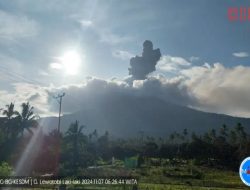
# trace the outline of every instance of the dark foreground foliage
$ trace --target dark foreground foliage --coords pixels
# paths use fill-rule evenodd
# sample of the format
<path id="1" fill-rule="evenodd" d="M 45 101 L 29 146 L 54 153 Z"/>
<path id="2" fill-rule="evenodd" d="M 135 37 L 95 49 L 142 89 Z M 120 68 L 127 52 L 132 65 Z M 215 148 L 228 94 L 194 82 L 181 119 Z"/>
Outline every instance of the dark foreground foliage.
<path id="1" fill-rule="evenodd" d="M 238 170 L 239 165 L 242 160 L 247 157 L 250 150 L 250 139 L 243 126 L 239 123 L 233 128 L 229 129 L 225 124 L 218 130 L 213 129 L 202 135 L 191 133 L 186 129 L 179 133 L 176 132 L 164 138 L 145 137 L 143 132 L 140 132 L 137 138 L 125 139 L 121 139 L 111 138 L 109 132 L 100 135 L 95 129 L 90 135 L 84 132 L 86 126 L 82 126 L 76 121 L 71 124 L 65 134 L 59 133 L 56 129 L 48 134 L 44 134 L 37 122 L 37 117 L 33 112 L 33 108 L 27 103 L 22 104 L 22 113 L 15 111 L 13 102 L 2 112 L 6 116 L 0 120 L 0 162 L 7 162 L 15 169 L 25 152 L 27 159 L 21 164 L 29 166 L 22 169 L 20 175 L 41 175 L 47 173 L 64 176 L 82 175 L 87 167 L 97 167 L 108 164 L 112 165 L 115 159 L 125 161 L 126 159 L 134 157 L 136 160 L 136 167 L 140 168 L 146 163 L 152 166 L 162 166 L 163 159 L 170 159 L 174 163 L 176 159 L 191 160 L 197 165 L 213 168 L 221 169 Z M 32 133 L 36 133 L 36 139 L 32 141 L 35 135 Z M 149 158 L 158 158 L 153 160 Z M 135 167 L 129 165 L 126 167 Z"/>

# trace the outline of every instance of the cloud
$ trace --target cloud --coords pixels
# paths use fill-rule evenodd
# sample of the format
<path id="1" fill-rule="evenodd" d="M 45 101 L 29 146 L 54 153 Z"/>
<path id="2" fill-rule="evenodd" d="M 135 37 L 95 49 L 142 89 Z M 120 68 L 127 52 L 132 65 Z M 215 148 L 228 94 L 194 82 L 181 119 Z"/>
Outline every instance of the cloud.
<path id="1" fill-rule="evenodd" d="M 240 58 L 242 58 L 249 57 L 249 53 L 245 52 L 237 52 L 233 53 L 233 56 Z"/>
<path id="2" fill-rule="evenodd" d="M 129 42 L 133 41 L 133 37 L 129 36 L 124 34 L 125 35 L 115 33 L 111 28 L 107 28 L 107 26 L 103 26 L 101 22 L 101 25 L 100 22 L 96 21 L 94 25 L 94 21 L 82 19 L 81 20 L 77 19 L 77 22 L 79 22 L 83 30 L 88 29 L 89 29 L 95 33 L 98 37 L 98 40 L 103 43 L 106 43 L 110 45 L 115 45 Z"/>
<path id="3" fill-rule="evenodd" d="M 237 66 L 232 68 L 228 68 L 224 67 L 221 63 L 214 63 L 211 67 L 203 66 L 196 66 L 181 72 L 186 78 L 182 83 L 187 87 L 189 94 L 197 100 L 193 106 L 204 111 L 214 112 L 227 114 L 237 116 L 250 117 L 250 113 L 249 109 L 250 105 L 250 90 L 248 82 L 250 79 L 250 67 L 242 66 Z"/>
<path id="4" fill-rule="evenodd" d="M 43 70 L 39 70 L 38 73 L 40 76 L 49 76 L 49 73 Z"/>
<path id="5" fill-rule="evenodd" d="M 25 80 L 22 76 L 24 72 L 22 67 L 22 63 L 18 60 L 14 58 L 7 55 L 3 54 L 0 53 L 0 62 L 1 60 L 0 69 L 0 76 L 1 82 L 11 83 L 12 82 L 17 82 L 21 80 Z"/>
<path id="6" fill-rule="evenodd" d="M 113 56 L 122 60 L 128 60 L 135 55 L 127 51 L 120 50 L 116 50 L 112 52 L 112 54 Z"/>
<path id="7" fill-rule="evenodd" d="M 83 104 L 85 109 L 98 109 L 98 103 L 106 98 L 137 96 L 138 97 L 153 97 L 161 99 L 165 101 L 205 111 L 220 113 L 236 116 L 246 117 L 250 117 L 250 113 L 249 109 L 250 105 L 250 89 L 248 83 L 250 79 L 250 67 L 238 66 L 231 68 L 226 68 L 220 63 L 216 63 L 209 66 L 205 64 L 202 66 L 194 66 L 190 68 L 182 70 L 180 76 L 171 78 L 160 75 L 141 80 L 134 80 L 132 86 L 125 81 L 116 79 L 108 80 L 99 79 L 90 77 L 82 84 L 57 87 L 54 86 L 46 87 L 24 83 L 14 83 L 14 92 L 0 91 L 0 108 L 14 100 L 16 104 L 20 104 L 25 101 L 30 101 L 40 115 L 46 115 L 55 114 L 58 110 L 58 104 L 52 97 L 59 92 L 67 93 L 63 100 L 63 109 L 64 113 L 74 112 L 83 108 Z"/>
<path id="8" fill-rule="evenodd" d="M 37 113 L 41 116 L 55 115 L 58 111 L 58 102 L 52 97 L 58 93 L 64 92 L 67 94 L 63 99 L 63 112 L 68 113 L 75 112 L 82 109 L 98 109 L 98 105 L 102 100 L 133 96 L 142 97 L 151 96 L 163 99 L 167 101 L 179 103 L 187 105 L 188 97 L 183 87 L 182 90 L 178 87 L 181 83 L 181 78 L 169 79 L 160 76 L 158 77 L 150 77 L 145 80 L 135 80 L 133 86 L 131 86 L 123 80 L 114 79 L 110 80 L 99 79 L 90 77 L 83 84 L 75 84 L 56 87 L 55 86 L 45 87 L 38 85 L 23 83 L 17 83 L 13 84 L 13 92 L 4 91 L 0 91 L 0 109 L 11 102 L 15 102 L 16 105 L 21 105 L 21 103 L 29 101 Z"/>
<path id="9" fill-rule="evenodd" d="M 39 28 L 39 27 L 36 21 L 29 18 L 23 15 L 16 15 L 0 10 L 0 26 L 1 24 L 0 33 L 0 39 L 11 40 L 15 41 L 16 40 L 20 38 L 25 38 L 34 36 L 38 34 Z"/>
<path id="10" fill-rule="evenodd" d="M 190 103 L 192 98 L 188 95 L 185 87 L 180 87 L 182 82 L 182 78 L 178 77 L 172 79 L 168 79 L 162 76 L 157 77 L 150 77 L 144 80 L 134 80 L 132 86 L 123 80 L 119 80 L 115 79 L 111 80 L 106 80 L 95 78 L 90 78 L 84 83 L 80 85 L 70 85 L 62 87 L 55 88 L 50 90 L 50 94 L 56 94 L 56 92 L 65 92 L 66 94 L 63 100 L 63 111 L 67 113 L 74 112 L 83 109 L 94 109 L 98 110 L 98 106 L 104 101 L 109 100 L 121 99 L 121 101 L 123 97 L 153 97 L 157 98 L 162 99 L 168 102 L 177 103 L 182 105 L 186 105 Z M 55 112 L 58 110 L 57 102 L 52 100 L 50 105 L 51 107 L 50 111 Z"/>
<path id="11" fill-rule="evenodd" d="M 20 111 L 20 107 L 19 106 L 24 102 L 25 102 L 29 101 L 34 108 L 35 112 L 39 114 L 40 116 L 55 115 L 55 113 L 50 111 L 49 93 L 50 89 L 49 87 L 42 87 L 39 85 L 32 84 L 26 83 L 16 83 L 12 84 L 13 88 L 13 92 L 5 91 L 0 91 L 0 103 L 1 101 L 0 109 L 11 102 L 14 102 L 18 111 Z"/>
<path id="12" fill-rule="evenodd" d="M 59 63 L 50 63 L 50 67 L 53 69 L 60 70 L 63 68 L 63 65 Z"/>
<path id="13" fill-rule="evenodd" d="M 249 86 L 250 76 L 250 67 L 244 66 L 239 66 L 228 68 L 220 63 L 210 64 L 206 63 L 202 66 L 191 66 L 185 69 L 180 70 L 179 76 L 168 78 L 162 75 L 154 76 L 150 76 L 143 80 L 133 80 L 132 85 L 123 80 L 114 79 L 107 80 L 90 77 L 80 84 L 74 84 L 54 87 L 56 86 L 43 87 L 39 85 L 23 83 L 14 83 L 12 91 L 0 90 L 0 109 L 12 101 L 19 105 L 23 102 L 28 101 L 34 106 L 36 111 L 42 116 L 53 115 L 58 112 L 58 104 L 52 96 L 62 92 L 67 93 L 63 100 L 63 112 L 68 113 L 75 112 L 82 109 L 94 109 L 98 110 L 98 105 L 107 99 L 113 100 L 114 98 L 125 97 L 152 97 L 180 105 L 190 107 L 204 111 L 210 112 L 221 113 L 235 116 L 246 117 L 250 117 L 250 113 L 249 109 L 250 105 L 250 90 Z"/>
<path id="14" fill-rule="evenodd" d="M 41 77 L 37 79 L 37 74 L 41 76 L 42 75 L 47 77 L 49 75 L 44 73 L 41 73 L 41 70 L 36 68 L 34 71 L 30 71 L 30 65 L 25 65 L 25 63 L 20 60 L 17 59 L 13 56 L 11 56 L 7 54 L 1 54 L 0 52 L 0 63 L 1 61 L 0 68 L 0 86 L 4 89 L 10 89 L 12 84 L 21 82 L 25 83 L 38 84 L 42 85 L 45 83 L 41 81 Z M 29 74 L 26 73 L 29 72 Z"/>
<path id="15" fill-rule="evenodd" d="M 189 59 L 190 62 L 194 62 L 199 60 L 200 58 L 195 56 L 191 56 Z"/>
<path id="16" fill-rule="evenodd" d="M 100 40 L 100 42 L 104 42 L 109 44 L 114 45 L 122 43 L 124 43 L 132 41 L 133 38 L 129 36 L 125 35 L 121 35 L 115 34 L 115 33 L 111 31 L 106 29 L 101 29 L 99 28 L 96 30 L 99 36 Z"/>
<path id="17" fill-rule="evenodd" d="M 195 100 L 195 98 L 191 96 L 190 95 L 186 86 L 183 85 L 183 82 L 184 78 L 180 76 L 171 78 L 170 79 L 160 75 L 159 75 L 155 77 L 150 77 L 144 80 L 137 80 L 133 81 L 133 88 L 136 89 L 136 94 L 142 96 L 148 96 L 158 98 L 163 100 L 167 102 L 175 103 L 176 104 L 185 106 L 192 105 Z"/>
<path id="18" fill-rule="evenodd" d="M 106 93 L 110 96 L 117 93 L 120 93 L 124 95 L 137 96 L 142 97 L 147 96 L 159 98 L 165 101 L 185 106 L 187 106 L 201 110 L 210 112 L 221 113 L 235 116 L 246 117 L 250 117 L 250 113 L 249 109 L 250 105 L 250 90 L 248 82 L 250 79 L 250 67 L 242 66 L 238 66 L 231 68 L 227 68 L 220 63 L 217 63 L 210 65 L 206 63 L 202 66 L 195 66 L 183 70 L 179 76 L 171 78 L 167 78 L 160 75 L 156 77 L 150 77 L 144 80 L 136 80 L 133 82 L 133 86 L 129 86 L 125 81 L 114 81 L 110 82 L 102 80 L 92 79 L 88 82 L 84 89 L 87 91 L 91 91 L 93 96 L 97 90 L 100 98 Z"/>
<path id="19" fill-rule="evenodd" d="M 157 65 L 157 69 L 161 70 L 159 71 L 168 72 L 173 72 L 179 70 L 184 67 L 191 66 L 191 63 L 185 59 L 181 57 L 174 57 L 169 55 L 166 55 L 162 56 Z"/>
<path id="20" fill-rule="evenodd" d="M 160 49 L 153 49 L 153 44 L 151 41 L 147 40 L 143 43 L 143 49 L 142 56 L 140 56 L 132 57 L 130 60 L 130 68 L 128 68 L 129 72 L 129 75 L 132 75 L 132 78 L 136 80 L 140 80 L 145 79 L 148 74 L 156 70 L 156 65 L 158 61 L 159 61 L 161 56 Z"/>
<path id="21" fill-rule="evenodd" d="M 93 26 L 93 22 L 90 20 L 79 20 L 79 24 L 80 23 L 82 27 L 87 28 Z"/>

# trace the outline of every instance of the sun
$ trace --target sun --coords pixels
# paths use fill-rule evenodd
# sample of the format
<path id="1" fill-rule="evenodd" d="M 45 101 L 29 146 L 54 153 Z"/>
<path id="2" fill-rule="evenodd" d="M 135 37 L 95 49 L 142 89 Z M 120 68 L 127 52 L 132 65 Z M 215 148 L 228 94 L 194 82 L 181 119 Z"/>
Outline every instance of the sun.
<path id="1" fill-rule="evenodd" d="M 75 51 L 71 50 L 73 51 L 68 51 L 63 54 L 64 55 L 59 58 L 63 69 L 67 75 L 74 75 L 78 74 L 79 69 L 82 61 L 81 57 L 77 51 Z"/>
<path id="2" fill-rule="evenodd" d="M 73 49 L 66 51 L 60 56 L 55 57 L 53 58 L 57 61 L 50 63 L 49 67 L 55 71 L 60 71 L 64 76 L 68 75 L 69 76 L 74 76 L 81 72 L 83 68 L 83 63 L 85 63 L 85 54 L 79 53 L 76 49 Z"/>

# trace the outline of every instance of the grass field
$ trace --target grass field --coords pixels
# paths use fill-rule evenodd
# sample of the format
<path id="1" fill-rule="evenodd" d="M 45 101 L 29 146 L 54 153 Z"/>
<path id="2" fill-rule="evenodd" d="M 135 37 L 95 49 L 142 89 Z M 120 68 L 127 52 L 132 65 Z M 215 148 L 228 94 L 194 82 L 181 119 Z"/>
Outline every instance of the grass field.
<path id="1" fill-rule="evenodd" d="M 189 161 L 182 161 L 174 164 L 166 160 L 161 163 L 163 164 L 157 166 L 149 164 L 145 164 L 138 168 L 125 168 L 121 161 L 117 161 L 117 164 L 111 165 L 105 165 L 101 167 L 94 168 L 90 168 L 83 171 L 83 175 L 102 176 L 122 176 L 125 174 L 130 176 L 134 176 L 138 181 L 137 185 L 108 185 L 68 185 L 66 189 L 82 189 L 95 190 L 99 189 L 108 190 L 164 190 L 191 190 L 205 189 L 209 190 L 236 189 L 250 189 L 242 183 L 239 176 L 238 172 L 235 172 L 224 169 L 218 169 L 202 166 L 196 165 Z M 41 189 L 54 189 L 59 188 L 55 186 L 51 187 L 45 186 Z"/>

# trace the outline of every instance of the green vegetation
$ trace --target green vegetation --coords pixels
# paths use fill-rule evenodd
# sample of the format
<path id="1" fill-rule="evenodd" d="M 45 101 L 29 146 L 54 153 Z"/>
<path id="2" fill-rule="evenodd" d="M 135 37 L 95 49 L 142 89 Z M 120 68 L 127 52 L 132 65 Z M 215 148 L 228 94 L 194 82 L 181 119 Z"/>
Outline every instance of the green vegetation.
<path id="1" fill-rule="evenodd" d="M 239 180 L 238 169 L 243 158 L 247 157 L 250 149 L 250 139 L 243 126 L 239 123 L 233 128 L 228 128 L 225 124 L 218 130 L 213 129 L 204 134 L 190 134 L 186 128 L 182 133 L 175 132 L 165 138 L 145 137 L 142 132 L 137 138 L 125 139 L 119 139 L 111 138 L 108 131 L 101 135 L 95 130 L 89 134 L 84 133 L 86 126 L 80 125 L 78 121 L 74 121 L 69 127 L 66 133 L 62 134 L 55 130 L 48 134 L 44 134 L 40 129 L 35 142 L 35 148 L 29 150 L 32 154 L 28 159 L 28 163 L 22 171 L 24 175 L 41 176 L 47 174 L 58 176 L 67 177 L 87 176 L 92 177 L 109 177 L 111 176 L 119 178 L 133 177 L 139 180 L 139 184 L 125 186 L 121 184 L 104 186 L 100 185 L 91 185 L 79 186 L 69 185 L 67 189 L 134 189 L 201 189 L 205 188 L 216 189 L 224 188 L 239 189 L 244 189 L 245 185 Z M 6 116 L 0 120 L 0 176 L 9 176 L 20 159 L 21 155 L 27 148 L 33 136 L 34 130 L 39 129 L 37 120 L 38 116 L 33 113 L 33 108 L 27 103 L 22 104 L 22 109 L 21 113 L 17 112 L 13 103 L 10 103 L 2 113 Z"/>
<path id="2" fill-rule="evenodd" d="M 6 162 L 2 162 L 0 165 L 0 176 L 10 176 L 13 170 L 11 166 L 7 163 Z"/>

